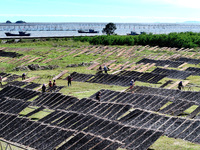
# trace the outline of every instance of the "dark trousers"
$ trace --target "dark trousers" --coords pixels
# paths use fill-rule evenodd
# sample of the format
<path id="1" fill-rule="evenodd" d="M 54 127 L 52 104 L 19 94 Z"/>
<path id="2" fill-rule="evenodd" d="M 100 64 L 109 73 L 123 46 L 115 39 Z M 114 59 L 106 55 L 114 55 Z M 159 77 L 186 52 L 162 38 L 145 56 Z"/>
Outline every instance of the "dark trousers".
<path id="1" fill-rule="evenodd" d="M 71 81 L 68 81 L 68 87 L 70 85 L 71 87 Z"/>

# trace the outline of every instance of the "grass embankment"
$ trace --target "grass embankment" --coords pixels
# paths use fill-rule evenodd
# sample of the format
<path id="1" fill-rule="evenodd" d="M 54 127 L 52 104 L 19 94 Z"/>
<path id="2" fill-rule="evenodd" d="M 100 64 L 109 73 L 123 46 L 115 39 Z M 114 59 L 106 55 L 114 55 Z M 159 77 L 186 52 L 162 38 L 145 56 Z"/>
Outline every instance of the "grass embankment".
<path id="1" fill-rule="evenodd" d="M 61 91 L 62 94 L 78 97 L 79 99 L 91 96 L 91 95 L 101 89 L 108 89 L 117 91 L 121 91 L 126 89 L 129 87 L 123 87 L 111 85 L 98 84 L 92 83 L 82 82 L 78 82 L 72 81 L 72 86 L 68 87 L 67 85 L 67 81 L 63 79 L 67 77 L 71 73 L 75 71 L 79 73 L 87 73 L 94 74 L 97 72 L 94 70 L 88 70 L 87 67 L 89 66 L 73 67 L 66 67 L 67 65 L 72 64 L 78 64 L 83 62 L 88 63 L 95 60 L 101 64 L 102 64 L 111 60 L 118 60 L 114 63 L 117 65 L 126 63 L 128 61 L 131 63 L 136 62 L 142 58 L 150 55 L 154 57 L 158 58 L 164 55 L 167 57 L 177 54 L 186 55 L 190 56 L 199 49 L 195 49 L 194 52 L 170 51 L 158 49 L 159 50 L 149 50 L 149 48 L 145 48 L 144 50 L 140 50 L 144 47 L 138 47 L 134 52 L 135 56 L 129 57 L 124 51 L 124 54 L 120 56 L 117 50 L 118 49 L 128 50 L 133 47 L 127 46 L 111 46 L 114 50 L 106 53 L 106 49 L 101 52 L 103 53 L 93 53 L 89 54 L 85 53 L 80 55 L 74 56 L 84 50 L 85 48 L 92 52 L 92 47 L 87 43 L 75 42 L 70 40 L 64 41 L 48 41 L 43 41 L 45 42 L 37 41 L 33 42 L 31 41 L 27 41 L 23 43 L 9 44 L 0 45 L 0 47 L 8 47 L 7 51 L 12 52 L 16 52 L 24 55 L 17 58 L 12 58 L 2 59 L 0 64 L 0 68 L 2 72 L 21 75 L 24 72 L 26 72 L 28 77 L 33 77 L 38 76 L 40 77 L 33 82 L 42 84 L 46 83 L 55 76 L 64 70 L 68 70 L 68 73 L 63 76 L 62 79 L 59 79 L 56 82 L 58 86 L 66 86 Z M 163 136 L 153 144 L 150 148 L 157 150 L 162 150 L 166 149 L 175 150 L 179 149 L 182 150 L 195 150 L 200 149 L 199 145 L 190 143 L 183 140 L 178 139 L 174 139 Z M 49 65 L 58 65 L 59 68 L 52 70 L 26 71 L 17 71 L 13 70 L 14 67 L 21 66 L 26 66 L 30 64 Z M 190 85 L 194 91 L 200 91 L 200 81 L 198 76 L 190 76 L 185 80 L 190 80 Z M 136 85 L 144 86 L 159 87 L 163 84 L 168 80 L 179 81 L 175 79 L 171 79 L 165 78 L 157 84 L 153 84 L 140 82 L 136 82 Z M 46 109 L 45 110 L 29 117 L 33 119 L 33 120 L 37 120 L 48 114 L 54 110 L 50 110 Z M 23 57 L 28 55 L 30 56 L 30 60 L 38 57 L 40 58 L 32 62 L 28 63 L 28 61 L 18 61 Z M 27 108 L 19 114 L 24 115 L 32 111 L 38 107 L 30 107 L 32 108 Z M 196 53 L 192 58 L 199 58 L 200 54 Z M 150 72 L 157 67 L 153 67 L 146 71 Z M 190 66 L 195 67 L 200 67 L 193 65 L 186 65 L 182 67 Z M 52 59 L 51 61 L 44 63 L 47 59 Z M 191 87 L 185 87 L 185 90 L 187 90 Z M 112 52 L 112 55 L 106 56 Z M 187 112 L 191 112 L 191 110 L 187 110 Z M 62 56 L 62 58 L 58 57 Z M 195 108 L 191 108 L 192 110 Z"/>

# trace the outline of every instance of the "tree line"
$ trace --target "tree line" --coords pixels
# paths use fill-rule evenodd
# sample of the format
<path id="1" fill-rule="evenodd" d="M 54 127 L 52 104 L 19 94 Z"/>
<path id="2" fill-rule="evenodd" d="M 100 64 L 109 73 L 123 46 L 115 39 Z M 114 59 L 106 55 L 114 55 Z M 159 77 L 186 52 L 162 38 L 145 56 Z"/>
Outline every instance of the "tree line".
<path id="1" fill-rule="evenodd" d="M 131 46 L 136 45 L 141 45 L 145 46 L 146 45 L 164 47 L 168 47 L 187 48 L 191 48 L 200 47 L 200 33 L 188 32 L 183 32 L 179 33 L 173 32 L 175 33 L 165 34 L 151 34 L 153 33 L 148 34 L 144 33 L 139 35 L 105 35 L 89 37 L 75 37 L 74 39 L 75 41 L 88 42 L 91 44 L 98 45 L 127 45 Z"/>

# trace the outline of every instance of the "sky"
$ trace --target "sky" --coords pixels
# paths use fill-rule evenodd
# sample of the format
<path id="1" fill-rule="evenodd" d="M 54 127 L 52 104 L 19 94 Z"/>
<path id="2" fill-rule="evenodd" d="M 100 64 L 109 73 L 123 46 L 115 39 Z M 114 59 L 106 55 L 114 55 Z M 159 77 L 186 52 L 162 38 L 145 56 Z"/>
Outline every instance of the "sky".
<path id="1" fill-rule="evenodd" d="M 0 0 L 0 22 L 5 22 L 8 20 L 15 22 L 21 20 L 28 22 L 99 22 L 130 23 L 153 23 L 157 22 L 164 23 L 173 23 L 189 21 L 200 21 L 200 0 Z"/>

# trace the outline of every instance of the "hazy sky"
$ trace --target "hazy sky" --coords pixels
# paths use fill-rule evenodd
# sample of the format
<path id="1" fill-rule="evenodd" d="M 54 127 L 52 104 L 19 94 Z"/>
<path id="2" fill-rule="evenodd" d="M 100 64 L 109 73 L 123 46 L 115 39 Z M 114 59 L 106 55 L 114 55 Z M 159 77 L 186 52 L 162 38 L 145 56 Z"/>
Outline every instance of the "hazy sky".
<path id="1" fill-rule="evenodd" d="M 114 23 L 121 22 L 131 23 L 140 22 L 144 23 L 151 22 L 167 22 L 171 23 L 189 21 L 200 21 L 200 0 L 0 0 L 0 22 L 5 22 L 9 19 L 11 22 L 15 22 L 18 20 L 22 20 L 28 22 L 116 22 Z"/>

